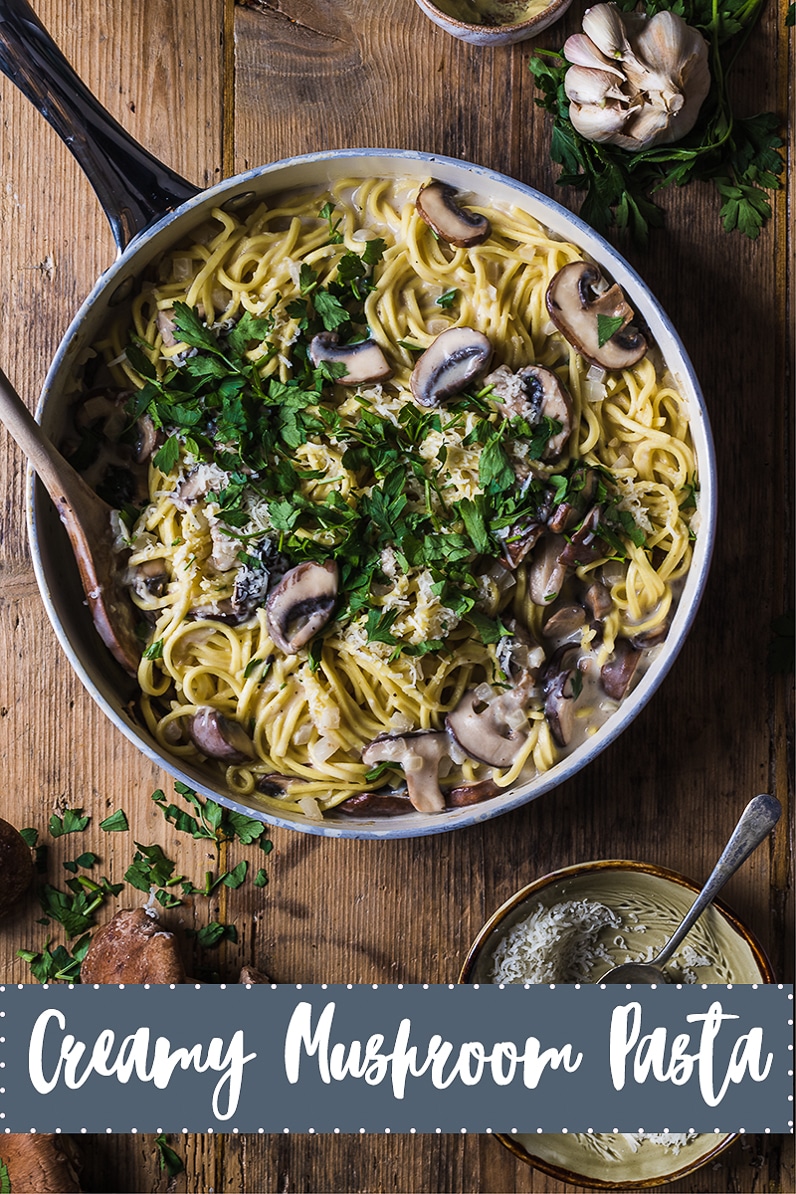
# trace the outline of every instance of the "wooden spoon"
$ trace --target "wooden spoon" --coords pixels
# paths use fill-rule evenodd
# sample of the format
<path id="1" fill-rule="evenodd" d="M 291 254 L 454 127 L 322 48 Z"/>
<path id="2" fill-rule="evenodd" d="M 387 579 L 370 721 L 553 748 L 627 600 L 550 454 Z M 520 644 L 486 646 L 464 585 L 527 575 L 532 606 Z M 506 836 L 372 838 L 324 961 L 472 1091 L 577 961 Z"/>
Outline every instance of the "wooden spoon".
<path id="1" fill-rule="evenodd" d="M 141 643 L 136 633 L 133 607 L 123 583 L 121 573 L 126 556 L 112 549 L 111 507 L 93 491 L 47 438 L 5 375 L 0 368 L 0 418 L 28 459 L 47 490 L 67 531 L 96 630 L 114 657 L 129 674 L 136 675 L 141 655 Z"/>

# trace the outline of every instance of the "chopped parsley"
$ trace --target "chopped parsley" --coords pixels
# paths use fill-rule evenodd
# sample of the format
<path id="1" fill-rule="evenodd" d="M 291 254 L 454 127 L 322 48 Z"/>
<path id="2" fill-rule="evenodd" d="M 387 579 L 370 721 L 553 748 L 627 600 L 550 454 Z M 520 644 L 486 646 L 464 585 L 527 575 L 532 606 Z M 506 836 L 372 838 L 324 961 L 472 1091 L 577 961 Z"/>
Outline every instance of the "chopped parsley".
<path id="1" fill-rule="evenodd" d="M 338 562 L 338 593 L 335 617 L 340 626 L 358 620 L 368 640 L 419 656 L 444 649 L 449 626 L 435 627 L 421 643 L 403 641 L 396 609 L 383 609 L 378 593 L 385 593 L 384 552 L 389 548 L 400 571 L 430 572 L 434 596 L 460 620 L 469 616 L 479 601 L 480 560 L 503 558 L 506 531 L 538 518 L 551 488 L 557 497 L 564 483 L 554 474 L 527 477 L 526 462 L 543 461 L 550 439 L 562 430 L 554 419 L 507 418 L 489 387 L 457 395 L 440 408 L 424 409 L 406 401 L 393 420 L 376 411 L 373 398 L 360 392 L 346 397 L 358 404 L 356 416 L 342 415 L 334 384 L 347 368 L 339 363 L 313 362 L 310 346 L 315 334 L 333 334 L 342 346 L 369 338 L 364 302 L 375 286 L 374 273 L 388 246 L 376 237 L 354 252 L 344 247 L 341 221 L 329 202 L 317 214 L 327 224 L 329 244 L 341 248 L 322 264 L 299 263 L 298 293 L 286 306 L 297 332 L 288 349 L 277 336 L 275 313 L 243 315 L 235 326 L 208 326 L 197 311 L 178 301 L 172 310 L 176 334 L 191 351 L 155 368 L 139 345 L 131 345 L 127 360 L 138 369 L 143 385 L 127 402 L 131 419 L 147 414 L 163 437 L 154 463 L 169 473 L 184 459 L 216 465 L 228 478 L 211 495 L 222 531 L 240 540 L 238 563 L 256 572 L 265 565 L 262 553 L 271 542 L 292 567 L 304 561 Z M 450 493 L 455 480 L 448 461 L 450 433 L 461 428 L 464 447 L 478 447 L 478 491 L 464 498 Z M 199 806 L 193 794 L 190 811 L 160 799 L 166 819 L 195 836 L 218 836 L 221 814 L 210 801 Z M 299 452 L 307 444 L 339 453 L 340 469 L 311 468 Z M 469 619 L 486 645 L 500 640 L 499 626 Z M 265 679 L 271 661 L 254 658 L 246 666 L 245 678 Z M 615 537 L 637 540 L 637 529 L 615 517 L 610 527 Z M 321 667 L 323 640 L 318 638 L 308 650 L 313 673 Z M 276 353 L 288 352 L 290 369 L 274 375 L 271 363 Z M 459 295 L 455 287 L 438 296 L 437 305 L 448 309 Z M 143 657 L 155 661 L 163 655 L 160 638 L 147 647 Z M 610 318 L 600 332 L 607 338 L 617 329 Z M 423 349 L 407 341 L 402 347 L 413 353 Z"/>

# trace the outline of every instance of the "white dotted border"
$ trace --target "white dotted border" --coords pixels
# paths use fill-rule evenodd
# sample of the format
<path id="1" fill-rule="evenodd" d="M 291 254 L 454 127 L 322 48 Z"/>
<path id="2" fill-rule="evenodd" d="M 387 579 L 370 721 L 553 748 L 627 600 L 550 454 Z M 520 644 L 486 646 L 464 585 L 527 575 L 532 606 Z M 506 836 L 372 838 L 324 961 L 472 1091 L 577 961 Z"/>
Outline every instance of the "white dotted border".
<path id="1" fill-rule="evenodd" d="M 337 985 L 351 991 L 356 986 L 369 987 L 373 990 L 378 990 L 380 986 L 392 989 L 404 990 L 408 984 L 394 984 L 329 984 L 323 983 L 317 985 L 325 991 Z M 445 986 L 450 990 L 463 989 L 478 990 L 482 989 L 483 984 L 409 984 L 409 986 L 425 990 Z M 232 989 L 244 989 L 248 991 L 255 989 L 285 990 L 290 984 L 247 984 L 233 984 Z M 383 1134 L 394 1134 L 394 1129 L 387 1127 L 380 1131 L 361 1127 L 357 1130 L 353 1129 L 344 1134 L 378 1135 Z M 33 985 L 40 990 L 49 990 L 50 984 L 0 984 L 0 994 L 5 993 L 8 988 L 22 990 L 27 986 Z M 89 987 L 84 984 L 58 984 L 58 989 L 76 990 L 79 986 L 83 989 L 107 989 L 111 984 L 93 984 Z M 191 989 L 201 990 L 210 984 L 173 984 L 168 984 L 168 989 L 184 992 Z M 746 1134 L 746 1128 L 726 1129 L 717 1127 L 711 1130 L 716 1135 Z M 536 1127 L 535 1134 L 567 1134 L 571 1131 L 582 1130 L 563 1127 L 557 1131 Z M 281 1134 L 318 1134 L 316 1127 L 309 1127 L 303 1131 L 284 1127 Z M 727 990 L 733 990 L 733 984 L 700 984 L 700 990 L 715 990 L 720 986 Z M 125 1132 L 106 1127 L 105 1134 L 138 1134 L 141 1130 L 137 1127 L 131 1127 Z M 491 990 L 517 989 L 519 984 L 487 984 Z M 153 989 L 162 990 L 167 989 L 165 984 L 143 984 L 141 988 L 146 991 Z M 224 1130 L 223 1134 L 239 1135 L 242 1130 L 234 1126 Z M 495 1134 L 492 1126 L 477 1130 L 475 1134 Z M 434 1134 L 457 1134 L 455 1130 L 444 1132 L 441 1127 L 435 1127 Z M 331 1130 L 320 1134 L 338 1135 L 343 1134 L 338 1126 Z M 676 990 L 693 989 L 692 985 L 671 984 Z M 396 1134 L 417 1134 L 418 1130 L 414 1126 Z M 768 984 L 750 984 L 752 990 L 767 989 Z M 216 1127 L 208 1126 L 203 1133 L 210 1135 L 216 1134 Z M 300 992 L 308 985 L 299 983 L 293 985 L 293 989 Z M 790 1132 L 782 1135 L 793 1134 L 794 1122 L 791 1118 L 787 1121 Z M 660 1133 L 655 1129 L 655 1134 L 669 1135 L 671 1130 L 665 1126 Z M 508 1134 L 515 1135 L 521 1132 L 517 1127 L 510 1127 Z M 183 1135 L 193 1134 L 186 1126 L 178 1130 Z M 574 984 L 574 990 L 587 989 L 590 985 Z M 458 1130 L 458 1134 L 465 1135 L 470 1134 L 470 1130 L 463 1127 Z M 4 1126 L 2 1130 L 4 1134 L 12 1134 L 13 1128 Z M 265 1127 L 258 1127 L 256 1134 L 263 1135 L 267 1133 Z M 641 1136 L 647 1134 L 646 1129 L 640 1127 L 635 1131 Z M 27 1130 L 28 1134 L 35 1135 L 40 1130 L 32 1127 Z M 649 984 L 646 989 L 653 990 L 660 989 L 657 984 Z M 79 1134 L 88 1134 L 89 1128 L 80 1127 Z M 61 1134 L 63 1130 L 59 1126 L 52 1129 L 55 1134 Z M 608 984 L 597 984 L 600 990 L 608 990 Z M 0 1047 L 6 1043 L 6 1037 L 0 1034 Z M 773 1134 L 770 1127 L 766 1127 L 761 1134 Z M 791 1003 L 794 998 L 793 992 L 789 992 L 786 997 Z M 6 1011 L 0 1008 L 0 1019 L 6 1018 Z M 787 1076 L 793 1079 L 794 1073 L 793 1069 L 788 1069 Z M 594 1134 L 595 1128 L 587 1127 L 586 1134 Z M 793 1018 L 788 1018 L 787 1025 L 792 1028 L 794 1024 Z M 532 984 L 523 984 L 524 991 L 532 989 Z M 779 991 L 784 990 L 784 984 L 780 983 L 775 985 Z M 794 1100 L 793 1094 L 789 1094 L 786 1099 L 792 1104 Z M 5 1096 L 6 1088 L 0 1086 L 0 1096 Z M 154 1133 L 159 1135 L 164 1131 L 161 1127 L 157 1127 Z M 118 990 L 124 990 L 128 984 L 118 984 Z M 423 1128 L 423 1134 L 431 1134 L 431 1128 Z M 219 984 L 220 989 L 224 990 L 228 989 L 228 984 Z M 620 1128 L 614 1127 L 611 1134 L 619 1134 Z M 550 990 L 556 990 L 556 984 L 547 984 Z M 4 1069 L 6 1064 L 4 1060 L 0 1060 L 0 1069 Z M 793 1043 L 788 1043 L 787 1050 L 793 1052 Z M 5 1120 L 6 1112 L 0 1112 L 0 1120 Z M 268 1134 L 276 1134 L 277 1129 L 268 1129 Z M 626 984 L 625 989 L 632 990 L 632 984 Z M 524 1134 L 531 1134 L 531 1129 L 524 1130 Z M 143 1129 L 143 1133 L 149 1133 L 152 1129 Z M 254 1130 L 245 1134 L 255 1134 Z M 692 1127 L 687 1131 L 694 1132 Z M 100 1130 L 92 1128 L 92 1132 Z"/>

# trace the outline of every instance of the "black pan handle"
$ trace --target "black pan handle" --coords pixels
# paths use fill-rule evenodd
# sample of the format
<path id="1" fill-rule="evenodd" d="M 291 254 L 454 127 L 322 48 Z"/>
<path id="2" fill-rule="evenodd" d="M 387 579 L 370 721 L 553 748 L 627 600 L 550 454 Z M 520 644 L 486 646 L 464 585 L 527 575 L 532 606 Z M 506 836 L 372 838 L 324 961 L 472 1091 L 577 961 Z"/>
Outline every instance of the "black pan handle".
<path id="1" fill-rule="evenodd" d="M 160 217 L 199 193 L 199 189 L 177 174 L 140 146 L 101 105 L 83 84 L 25 0 L 0 0 L 0 70 L 14 83 L 48 121 L 78 161 L 92 185 L 110 223 L 119 253 L 138 234 Z"/>

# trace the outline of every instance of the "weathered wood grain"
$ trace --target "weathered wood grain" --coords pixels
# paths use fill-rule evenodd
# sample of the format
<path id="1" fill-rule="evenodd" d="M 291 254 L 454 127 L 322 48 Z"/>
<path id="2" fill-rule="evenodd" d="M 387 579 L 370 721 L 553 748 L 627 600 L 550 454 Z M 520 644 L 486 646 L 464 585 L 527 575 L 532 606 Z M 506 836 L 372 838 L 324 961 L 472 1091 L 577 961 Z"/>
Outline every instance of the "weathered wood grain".
<path id="1" fill-rule="evenodd" d="M 630 259 L 674 318 L 703 384 L 716 438 L 722 516 L 711 578 L 694 630 L 661 690 L 624 735 L 583 774 L 522 810 L 458 834 L 403 842 L 337 842 L 274 830 L 269 887 L 223 891 L 213 903 L 168 914 L 169 925 L 234 919 L 241 943 L 223 947 L 211 960 L 226 979 L 246 960 L 286 982 L 454 982 L 469 943 L 488 915 L 520 886 L 555 868 L 598 857 L 640 857 L 703 879 L 743 804 L 755 791 L 772 790 L 785 801 L 793 771 L 791 683 L 766 671 L 771 619 L 791 607 L 792 480 L 782 450 L 792 433 L 786 395 L 788 212 L 781 198 L 772 224 L 754 245 L 721 232 L 716 198 L 695 185 L 667 198 L 668 229 Z M 231 0 L 83 0 L 71 5 L 42 0 L 37 10 L 88 85 L 135 136 L 196 184 L 299 152 L 351 146 L 415 148 L 480 161 L 576 206 L 574 194 L 555 187 L 546 127 L 527 67 L 530 44 L 485 51 L 456 42 L 425 20 L 411 0 L 260 0 L 255 8 L 234 7 Z M 104 873 L 120 881 L 137 841 L 158 842 L 192 879 L 227 863 L 165 824 L 149 793 L 169 783 L 108 724 L 72 675 L 43 612 L 29 561 L 24 528 L 23 463 L 16 449 L 0 435 L 0 637 L 5 665 L 0 674 L 0 758 L 3 770 L 2 816 L 43 829 L 59 799 L 84 807 L 94 820 L 79 846 L 101 854 Z M 0 82 L 0 361 L 32 404 L 60 338 L 83 297 L 114 254 L 110 234 L 88 183 L 50 129 L 3 78 Z M 187 1166 L 170 1188 L 188 1191 L 574 1191 L 521 1164 L 489 1137 L 385 1137 L 189 1137 L 175 1142 Z M 732 881 L 725 898 L 759 934 L 782 978 L 792 981 L 792 861 L 783 829 Z M 792 1148 L 788 1140 L 752 1138 L 738 1142 L 715 1167 L 668 1187 L 675 1192 L 786 1190 L 794 1188 Z M 151 1136 L 94 1138 L 85 1150 L 87 1190 L 166 1190 Z M 736 85 L 740 112 L 785 107 L 789 65 L 773 5 L 754 35 Z M 0 975 L 21 982 L 29 973 L 14 951 L 43 941 L 36 908 L 28 906 L 0 924 Z M 97 823 L 119 805 L 129 813 L 131 834 L 102 835 Z M 565 22 L 545 33 L 537 44 L 556 48 L 579 21 L 577 4 Z M 50 846 L 50 877 L 75 853 L 68 837 Z"/>

